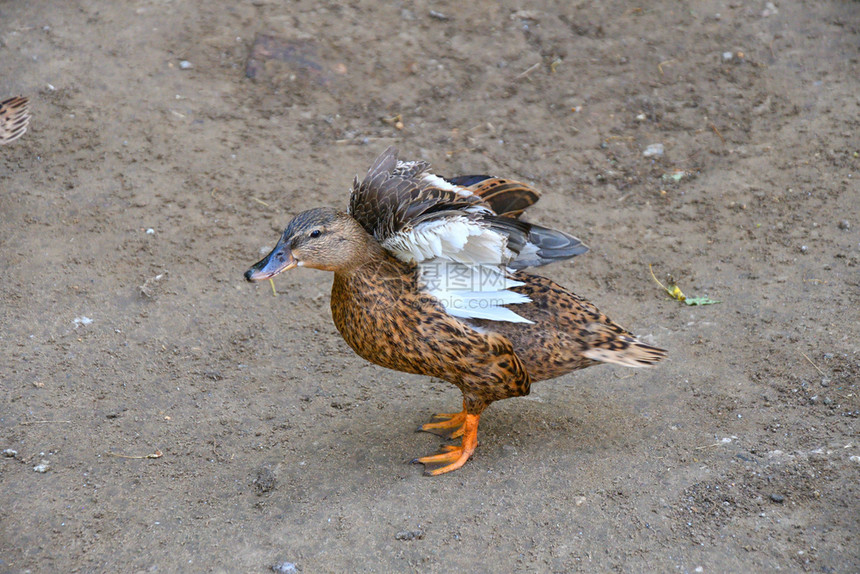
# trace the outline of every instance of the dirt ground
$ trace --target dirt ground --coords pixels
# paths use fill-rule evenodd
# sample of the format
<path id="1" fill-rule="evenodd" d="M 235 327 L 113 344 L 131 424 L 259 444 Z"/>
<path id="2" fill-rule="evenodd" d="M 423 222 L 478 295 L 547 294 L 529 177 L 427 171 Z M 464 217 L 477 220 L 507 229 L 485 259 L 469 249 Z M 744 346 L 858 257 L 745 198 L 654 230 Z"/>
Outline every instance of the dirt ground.
<path id="1" fill-rule="evenodd" d="M 0 572 L 290 572 L 507 572 L 857 572 L 860 568 L 858 393 L 860 276 L 860 2 L 531 2 L 291 2 L 85 1 L 77 2 L 7 1 L 0 3 L 1 96 L 29 95 L 34 115 L 28 134 L 0 150 L 0 322 Z M 496 403 L 484 414 L 476 457 L 454 474 L 429 479 L 409 459 L 436 451 L 440 438 L 413 430 L 433 413 L 459 408 L 459 392 L 445 382 L 378 369 L 354 355 L 335 331 L 328 306 L 329 274 L 300 269 L 276 278 L 277 297 L 267 283 L 248 285 L 241 274 L 273 244 L 293 213 L 315 206 L 345 206 L 351 179 L 392 143 L 408 158 L 428 159 L 439 174 L 488 173 L 522 179 L 545 193 L 526 218 L 576 234 L 592 247 L 590 254 L 541 271 L 598 304 L 610 316 L 671 355 L 654 370 L 599 366 L 534 386 L 529 397 Z M 669 273 L 687 294 L 723 301 L 698 308 L 670 300 L 650 277 L 648 264 L 663 283 Z M 286 48 L 247 60 L 259 33 L 278 37 Z"/>

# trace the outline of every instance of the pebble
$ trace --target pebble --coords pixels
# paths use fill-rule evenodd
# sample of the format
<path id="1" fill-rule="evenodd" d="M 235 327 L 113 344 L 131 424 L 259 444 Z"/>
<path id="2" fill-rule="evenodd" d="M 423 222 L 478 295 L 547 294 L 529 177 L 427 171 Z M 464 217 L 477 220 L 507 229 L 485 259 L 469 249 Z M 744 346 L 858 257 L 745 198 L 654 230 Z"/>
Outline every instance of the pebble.
<path id="1" fill-rule="evenodd" d="M 193 68 L 193 64 L 189 61 L 187 60 L 183 60 L 179 62 L 179 67 L 184 70 Z"/>
<path id="2" fill-rule="evenodd" d="M 287 574 L 295 574 L 298 572 L 297 565 L 294 563 L 285 561 L 274 564 L 269 568 L 276 573 Z"/>
<path id="3" fill-rule="evenodd" d="M 424 531 L 420 529 L 416 530 L 406 530 L 398 532 L 395 536 L 395 539 L 403 541 L 420 540 L 424 538 Z"/>
<path id="4" fill-rule="evenodd" d="M 649 145 L 643 152 L 643 157 L 652 157 L 654 156 L 659 157 L 663 156 L 664 152 L 664 147 L 662 143 L 658 143 Z"/>
<path id="5" fill-rule="evenodd" d="M 783 495 L 777 494 L 771 494 L 770 497 L 771 500 L 776 503 L 783 503 L 785 499 Z"/>
<path id="6" fill-rule="evenodd" d="M 850 228 L 850 223 L 846 220 L 841 220 L 838 224 L 839 229 L 844 230 L 849 230 Z"/>
<path id="7" fill-rule="evenodd" d="M 40 463 L 32 468 L 34 471 L 40 473 L 46 473 L 51 467 L 49 460 L 42 459 Z"/>
<path id="8" fill-rule="evenodd" d="M 820 383 L 822 387 L 828 387 L 830 383 L 830 379 L 827 377 L 823 377 Z"/>
<path id="9" fill-rule="evenodd" d="M 807 253 L 809 248 L 805 245 L 802 245 L 800 248 L 801 253 Z"/>
<path id="10" fill-rule="evenodd" d="M 9 457 L 12 458 L 16 457 L 18 453 L 16 450 L 9 448 L 6 449 L 2 451 L 2 453 L 5 457 Z"/>
<path id="11" fill-rule="evenodd" d="M 272 469 L 266 466 L 258 468 L 257 475 L 253 481 L 254 486 L 257 494 L 260 495 L 274 491 L 277 481 L 276 476 Z"/>

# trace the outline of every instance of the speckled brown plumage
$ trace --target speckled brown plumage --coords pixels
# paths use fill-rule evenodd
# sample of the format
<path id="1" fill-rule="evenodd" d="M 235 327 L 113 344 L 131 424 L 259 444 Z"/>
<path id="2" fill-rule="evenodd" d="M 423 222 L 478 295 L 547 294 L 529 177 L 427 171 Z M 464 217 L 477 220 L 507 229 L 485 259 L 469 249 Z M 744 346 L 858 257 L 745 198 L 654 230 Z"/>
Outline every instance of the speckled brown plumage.
<path id="1" fill-rule="evenodd" d="M 415 266 L 401 262 L 382 252 L 363 265 L 346 273 L 336 273 L 332 289 L 331 305 L 334 322 L 344 339 L 358 355 L 378 365 L 404 372 L 433 376 L 454 383 L 463 393 L 467 413 L 480 414 L 487 405 L 496 400 L 528 394 L 530 382 L 529 375 L 508 338 L 495 332 L 480 332 L 447 314 L 440 304 L 418 290 Z"/>
<path id="2" fill-rule="evenodd" d="M 539 194 L 522 183 L 485 176 L 464 176 L 448 180 L 426 175 L 426 162 L 398 162 L 394 152 L 388 149 L 374 164 L 363 182 L 355 182 L 349 214 L 326 208 L 304 211 L 291 221 L 274 250 L 246 273 L 247 280 L 259 281 L 300 265 L 335 272 L 330 303 L 334 322 L 346 342 L 360 356 L 385 368 L 440 378 L 457 386 L 463 394 L 462 412 L 439 415 L 419 429 L 463 438 L 460 445 L 445 445 L 438 454 L 415 459 L 428 467 L 428 474 L 440 474 L 460 468 L 476 450 L 478 421 L 484 409 L 494 401 L 528 394 L 533 382 L 549 379 L 605 361 L 628 366 L 651 366 L 665 356 L 665 351 L 638 341 L 632 334 L 605 316 L 590 302 L 543 277 L 521 271 L 504 271 L 505 266 L 541 265 L 583 253 L 587 248 L 570 235 L 518 221 L 517 215 L 537 200 Z M 517 314 L 458 314 L 423 281 L 420 256 L 427 252 L 441 259 L 463 253 L 472 237 L 497 238 L 506 238 L 497 251 L 508 286 L 495 295 L 516 295 L 516 304 L 502 304 Z M 416 229 L 400 243 L 407 251 L 394 251 L 383 246 L 393 235 Z M 410 250 L 410 241 L 437 241 L 445 238 L 445 247 Z M 452 236 L 438 235 L 439 228 Z"/>

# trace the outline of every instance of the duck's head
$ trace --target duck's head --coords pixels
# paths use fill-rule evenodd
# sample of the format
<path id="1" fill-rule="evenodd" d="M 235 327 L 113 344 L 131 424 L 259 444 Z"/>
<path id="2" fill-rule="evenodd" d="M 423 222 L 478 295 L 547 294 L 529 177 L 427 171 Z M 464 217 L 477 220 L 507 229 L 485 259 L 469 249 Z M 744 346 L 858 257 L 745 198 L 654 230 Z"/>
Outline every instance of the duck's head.
<path id="1" fill-rule="evenodd" d="M 351 215 L 329 208 L 317 208 L 300 213 L 288 225 L 272 252 L 249 269 L 245 274 L 246 279 L 253 282 L 268 279 L 284 271 L 301 266 L 337 272 L 345 272 L 360 265 L 368 255 L 368 250 L 374 240 Z"/>

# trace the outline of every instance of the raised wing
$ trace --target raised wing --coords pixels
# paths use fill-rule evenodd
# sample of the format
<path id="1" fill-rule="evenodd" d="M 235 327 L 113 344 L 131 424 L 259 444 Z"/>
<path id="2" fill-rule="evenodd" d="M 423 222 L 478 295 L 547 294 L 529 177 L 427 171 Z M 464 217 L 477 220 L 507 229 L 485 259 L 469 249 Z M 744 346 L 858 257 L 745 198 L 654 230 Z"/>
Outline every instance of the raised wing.
<path id="1" fill-rule="evenodd" d="M 423 289 L 438 299 L 450 314 L 456 317 L 528 322 L 503 306 L 530 301 L 525 297 L 507 289 L 519 284 L 510 278 L 510 270 L 542 265 L 569 258 L 588 251 L 579 239 L 565 233 L 521 221 L 517 217 L 540 197 L 537 192 L 519 182 L 486 176 L 467 176 L 445 179 L 429 172 L 429 163 L 422 161 L 399 161 L 395 148 L 389 148 L 379 156 L 361 182 L 354 180 L 348 211 L 382 246 L 400 260 L 417 264 Z M 457 283 L 465 277 L 469 285 Z"/>
<path id="2" fill-rule="evenodd" d="M 348 212 L 387 249 L 400 259 L 419 263 L 428 259 L 438 258 L 467 263 L 505 265 L 514 269 L 543 265 L 584 253 L 588 248 L 578 239 L 563 232 L 524 222 L 516 219 L 523 210 L 537 201 L 539 194 L 528 186 L 515 181 L 485 176 L 461 176 L 447 180 L 429 172 L 429 163 L 422 161 L 398 161 L 396 149 L 391 147 L 378 157 L 362 182 L 354 181 Z"/>

